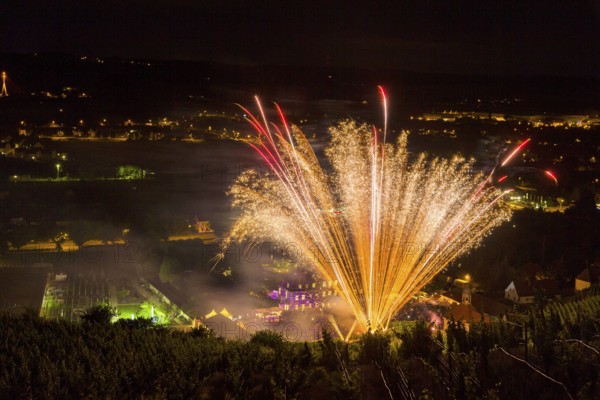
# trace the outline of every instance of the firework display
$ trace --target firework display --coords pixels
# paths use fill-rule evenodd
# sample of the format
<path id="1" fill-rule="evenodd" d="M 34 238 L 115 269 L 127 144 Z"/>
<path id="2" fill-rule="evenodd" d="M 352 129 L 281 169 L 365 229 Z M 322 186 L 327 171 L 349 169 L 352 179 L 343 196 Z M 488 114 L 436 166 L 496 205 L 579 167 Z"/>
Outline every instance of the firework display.
<path id="1" fill-rule="evenodd" d="M 331 139 L 325 153 L 329 164 L 322 166 L 308 140 L 298 127 L 289 125 L 279 106 L 275 105 L 280 118 L 280 125 L 269 122 L 258 99 L 259 115 L 255 116 L 244 108 L 249 122 L 257 132 L 256 140 L 251 146 L 268 164 L 268 172 L 249 170 L 239 176 L 229 193 L 233 199 L 233 206 L 242 211 L 222 244 L 224 250 L 234 242 L 248 241 L 257 244 L 265 240 L 272 240 L 297 249 L 305 266 L 312 268 L 326 280 L 337 281 L 339 295 L 351 306 L 358 329 L 363 331 L 385 329 L 394 315 L 428 282 L 458 256 L 477 245 L 495 227 L 510 218 L 510 212 L 500 199 L 507 193 L 492 185 L 492 175 L 472 174 L 474 160 L 467 160 L 460 156 L 446 159 L 410 154 L 407 149 L 407 134 L 400 134 L 395 144 L 386 143 L 387 129 L 387 106 L 384 91 L 380 88 L 385 111 L 384 128 L 379 131 L 373 127 L 350 120 L 344 121 L 329 129 Z M 507 157 L 502 166 L 509 161 L 525 143 Z"/>

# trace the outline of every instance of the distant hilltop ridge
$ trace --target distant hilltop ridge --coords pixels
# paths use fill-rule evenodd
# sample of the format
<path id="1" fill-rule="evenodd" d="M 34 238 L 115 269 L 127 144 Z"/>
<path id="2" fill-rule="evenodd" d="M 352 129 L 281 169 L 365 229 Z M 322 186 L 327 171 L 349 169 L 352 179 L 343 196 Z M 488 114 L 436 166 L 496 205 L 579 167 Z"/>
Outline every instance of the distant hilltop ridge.
<path id="1" fill-rule="evenodd" d="M 186 96 L 193 93 L 202 93 L 208 98 L 223 98 L 232 97 L 236 103 L 246 98 L 248 93 L 269 96 L 274 100 L 289 96 L 304 100 L 328 98 L 351 100 L 363 99 L 367 96 L 374 97 L 374 87 L 378 84 L 384 84 L 390 93 L 396 93 L 396 102 L 405 97 L 404 103 L 455 100 L 467 97 L 521 97 L 536 102 L 555 102 L 574 107 L 597 107 L 600 101 L 600 78 L 594 77 L 503 75 L 480 75 L 432 74 L 399 69 L 340 68 L 328 66 L 240 65 L 198 61 L 134 59 L 53 53 L 22 54 L 12 53 L 0 53 L 0 71 L 6 71 L 11 78 L 17 93 L 27 94 L 33 91 L 50 90 L 68 86 L 81 88 L 103 96 L 115 92 L 128 90 L 140 91 L 155 98 Z M 565 113 L 576 113 L 567 109 Z"/>

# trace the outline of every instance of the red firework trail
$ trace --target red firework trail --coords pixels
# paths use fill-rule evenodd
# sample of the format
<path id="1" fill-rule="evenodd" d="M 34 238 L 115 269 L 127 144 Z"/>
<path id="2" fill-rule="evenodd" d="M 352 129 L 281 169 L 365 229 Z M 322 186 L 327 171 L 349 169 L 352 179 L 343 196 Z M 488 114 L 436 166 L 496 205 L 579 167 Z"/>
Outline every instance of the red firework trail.
<path id="1" fill-rule="evenodd" d="M 501 167 L 507 164 L 522 148 L 528 144 L 531 140 L 532 139 L 528 138 L 522 143 L 514 150 L 510 153 L 500 165 Z"/>

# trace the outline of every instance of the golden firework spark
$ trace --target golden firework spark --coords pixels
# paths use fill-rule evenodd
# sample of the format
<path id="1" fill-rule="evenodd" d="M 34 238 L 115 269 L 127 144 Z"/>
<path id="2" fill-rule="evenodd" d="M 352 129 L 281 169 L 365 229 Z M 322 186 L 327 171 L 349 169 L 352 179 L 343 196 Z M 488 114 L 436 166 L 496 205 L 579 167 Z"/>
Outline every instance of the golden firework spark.
<path id="1" fill-rule="evenodd" d="M 337 281 L 340 295 L 351 307 L 362 330 L 385 329 L 394 315 L 426 284 L 455 258 L 477 245 L 492 229 L 510 217 L 510 213 L 500 200 L 506 193 L 493 186 L 491 176 L 470 173 L 474 162 L 455 155 L 452 159 L 428 158 L 424 153 L 411 158 L 407 149 L 407 134 L 401 134 L 395 145 L 386 143 L 387 113 L 383 131 L 350 120 L 344 121 L 329 129 L 331 140 L 326 152 L 331 168 L 327 171 L 321 166 L 308 140 L 297 126 L 289 126 L 279 106 L 275 105 L 281 119 L 281 125 L 269 123 L 258 99 L 259 118 L 245 109 L 249 122 L 257 132 L 257 141 L 251 145 L 270 167 L 268 173 L 249 170 L 240 175 L 230 190 L 234 207 L 241 209 L 241 215 L 221 245 L 224 250 L 234 242 L 247 241 L 258 243 L 267 239 L 296 246 L 309 264 L 327 281 Z M 385 110 L 385 94 L 380 87 Z"/>

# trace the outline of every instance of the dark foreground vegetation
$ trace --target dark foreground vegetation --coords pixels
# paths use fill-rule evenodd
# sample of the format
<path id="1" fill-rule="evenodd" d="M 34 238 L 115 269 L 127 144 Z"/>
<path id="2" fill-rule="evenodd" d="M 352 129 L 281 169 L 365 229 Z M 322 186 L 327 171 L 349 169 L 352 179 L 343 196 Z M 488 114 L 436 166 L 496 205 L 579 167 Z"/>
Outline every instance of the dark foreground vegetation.
<path id="1" fill-rule="evenodd" d="M 100 307 L 89 311 L 78 324 L 40 319 L 32 313 L 16 316 L 0 315 L 0 397 L 16 399 L 67 399 L 71 398 L 150 399 L 386 399 L 600 399 L 600 325 L 597 313 L 580 312 L 575 319 L 564 324 L 553 311 L 537 306 L 522 323 L 475 324 L 468 330 L 461 324 L 450 322 L 445 334 L 420 323 L 401 330 L 362 336 L 358 341 L 347 343 L 335 340 L 324 331 L 322 341 L 311 343 L 290 343 L 274 332 L 258 332 L 248 341 L 224 341 L 205 329 L 196 329 L 186 333 L 153 325 L 150 320 L 122 320 L 111 324 L 111 309 Z"/>

